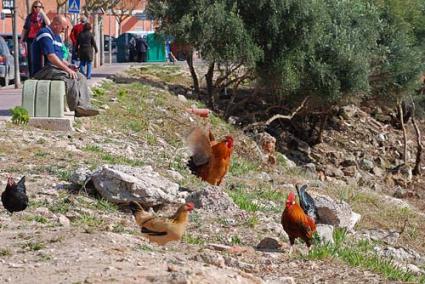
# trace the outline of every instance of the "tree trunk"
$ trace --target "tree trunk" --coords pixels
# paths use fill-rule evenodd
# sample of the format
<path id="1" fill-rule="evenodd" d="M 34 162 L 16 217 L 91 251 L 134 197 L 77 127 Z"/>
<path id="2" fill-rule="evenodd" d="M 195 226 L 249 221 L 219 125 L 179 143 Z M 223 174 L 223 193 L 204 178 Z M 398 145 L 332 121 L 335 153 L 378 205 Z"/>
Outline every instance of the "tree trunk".
<path id="1" fill-rule="evenodd" d="M 207 89 L 208 98 L 211 108 L 212 106 L 214 110 L 214 99 L 213 97 L 214 93 L 213 78 L 214 74 L 214 70 L 215 62 L 211 62 L 208 68 L 208 70 L 205 76 L 206 79 Z"/>
<path id="2" fill-rule="evenodd" d="M 97 45 L 100 49 L 100 39 L 99 20 L 99 15 L 97 14 L 93 14 L 94 21 L 93 24 L 92 30 L 94 34 L 94 38 Z M 94 53 L 93 68 L 97 68 L 100 67 L 100 57 L 99 53 Z"/>
<path id="3" fill-rule="evenodd" d="M 30 14 L 32 9 L 31 8 L 31 2 L 30 0 L 26 0 L 26 13 L 27 11 L 26 15 Z"/>
<path id="4" fill-rule="evenodd" d="M 193 83 L 193 87 L 195 92 L 198 97 L 200 96 L 200 89 L 198 77 L 195 69 L 193 63 L 193 50 L 191 50 L 190 53 L 186 54 L 186 61 L 188 65 L 191 75 Z"/>
<path id="5" fill-rule="evenodd" d="M 403 141 L 404 145 L 403 150 L 403 161 L 405 165 L 407 162 L 407 138 L 405 126 L 403 116 L 404 116 L 403 113 L 402 103 L 400 102 L 399 101 L 398 105 L 400 116 L 400 122 L 403 133 Z"/>
<path id="6" fill-rule="evenodd" d="M 316 144 L 319 144 L 323 142 L 323 131 L 326 124 L 327 119 L 329 114 L 326 112 L 320 116 L 320 122 L 318 135 L 316 140 Z"/>
<path id="7" fill-rule="evenodd" d="M 416 175 L 420 175 L 421 173 L 421 159 L 423 147 L 422 145 L 420 129 L 419 128 L 413 115 L 412 118 L 412 122 L 414 126 L 417 140 L 417 150 L 416 157 L 415 166 L 413 170 L 413 174 Z"/>

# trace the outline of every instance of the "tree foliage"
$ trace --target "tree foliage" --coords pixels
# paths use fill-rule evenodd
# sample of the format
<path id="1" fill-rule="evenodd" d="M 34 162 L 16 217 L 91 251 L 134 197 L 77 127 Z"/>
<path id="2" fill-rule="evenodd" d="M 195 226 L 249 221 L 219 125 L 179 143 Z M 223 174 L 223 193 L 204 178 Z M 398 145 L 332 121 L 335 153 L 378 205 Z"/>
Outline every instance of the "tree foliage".
<path id="1" fill-rule="evenodd" d="M 159 30 L 196 49 L 209 64 L 210 68 L 216 63 L 227 66 L 242 66 L 247 69 L 255 71 L 255 78 L 270 94 L 300 97 L 316 96 L 323 105 L 333 104 L 348 96 L 381 95 L 401 96 L 413 91 L 419 75 L 424 69 L 425 3 L 420 0 L 255 0 L 151 0 L 147 10 L 159 22 Z"/>

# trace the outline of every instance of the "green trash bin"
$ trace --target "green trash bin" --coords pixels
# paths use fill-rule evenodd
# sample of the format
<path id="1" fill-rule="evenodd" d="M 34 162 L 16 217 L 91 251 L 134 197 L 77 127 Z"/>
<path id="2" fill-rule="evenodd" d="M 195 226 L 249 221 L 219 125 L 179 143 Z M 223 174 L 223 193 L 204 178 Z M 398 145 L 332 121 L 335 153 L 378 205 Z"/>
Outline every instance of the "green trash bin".
<path id="1" fill-rule="evenodd" d="M 146 39 L 149 47 L 147 57 L 147 62 L 166 62 L 165 46 L 165 42 L 163 38 L 152 33 L 153 34 L 148 34 Z"/>
<path id="2" fill-rule="evenodd" d="M 130 62 L 130 53 L 129 44 L 130 40 L 134 37 L 136 37 L 136 34 L 132 33 L 122 33 L 117 39 L 117 62 L 121 63 L 124 62 Z M 133 61 L 135 61 L 134 58 Z"/>

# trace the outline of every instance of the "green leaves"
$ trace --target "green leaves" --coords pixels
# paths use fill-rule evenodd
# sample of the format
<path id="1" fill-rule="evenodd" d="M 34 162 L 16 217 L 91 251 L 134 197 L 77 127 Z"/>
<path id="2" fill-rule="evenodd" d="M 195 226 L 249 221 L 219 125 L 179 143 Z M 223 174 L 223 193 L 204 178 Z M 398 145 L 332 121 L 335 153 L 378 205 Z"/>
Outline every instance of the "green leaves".
<path id="1" fill-rule="evenodd" d="M 15 124 L 27 124 L 29 121 L 29 115 L 27 110 L 22 107 L 17 106 L 17 107 L 14 108 L 10 110 L 12 114 L 12 122 Z"/>

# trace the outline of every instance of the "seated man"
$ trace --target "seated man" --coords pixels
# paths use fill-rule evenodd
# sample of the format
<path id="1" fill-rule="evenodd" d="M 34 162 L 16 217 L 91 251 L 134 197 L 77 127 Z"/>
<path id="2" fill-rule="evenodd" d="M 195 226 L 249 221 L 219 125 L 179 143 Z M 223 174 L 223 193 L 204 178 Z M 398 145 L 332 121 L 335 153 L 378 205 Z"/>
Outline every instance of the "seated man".
<path id="1" fill-rule="evenodd" d="M 76 72 L 77 68 L 63 60 L 62 41 L 60 35 L 65 29 L 68 23 L 65 17 L 58 15 L 53 18 L 50 26 L 46 26 L 39 31 L 32 46 L 34 58 L 33 63 L 34 79 L 57 80 L 61 80 L 65 82 L 67 91 L 67 103 L 70 109 L 75 112 L 75 117 L 88 116 L 98 115 L 99 111 L 90 107 L 90 92 L 88 88 L 86 78 L 81 74 Z M 42 68 L 43 59 L 46 64 Z"/>

